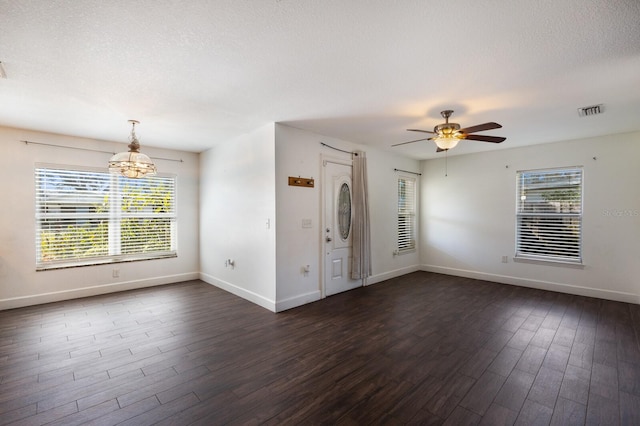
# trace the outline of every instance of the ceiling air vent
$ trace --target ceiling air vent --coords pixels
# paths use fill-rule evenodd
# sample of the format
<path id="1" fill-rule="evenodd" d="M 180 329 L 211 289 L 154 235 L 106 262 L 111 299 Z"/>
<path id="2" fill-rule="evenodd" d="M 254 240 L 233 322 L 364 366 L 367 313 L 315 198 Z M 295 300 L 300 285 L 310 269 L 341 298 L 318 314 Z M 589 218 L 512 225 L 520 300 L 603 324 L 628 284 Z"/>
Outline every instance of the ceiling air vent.
<path id="1" fill-rule="evenodd" d="M 597 104 L 599 105 L 595 105 L 578 108 L 578 113 L 580 117 L 584 117 L 591 116 L 603 113 L 604 112 L 604 108 L 603 104 Z"/>

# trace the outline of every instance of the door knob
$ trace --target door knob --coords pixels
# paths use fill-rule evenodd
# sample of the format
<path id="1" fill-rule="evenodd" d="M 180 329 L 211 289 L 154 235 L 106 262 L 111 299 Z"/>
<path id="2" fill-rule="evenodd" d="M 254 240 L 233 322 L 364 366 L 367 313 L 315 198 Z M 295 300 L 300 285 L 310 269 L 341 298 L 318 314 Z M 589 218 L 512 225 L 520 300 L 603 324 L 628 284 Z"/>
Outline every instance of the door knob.
<path id="1" fill-rule="evenodd" d="M 326 242 L 331 242 L 332 240 L 332 238 L 330 237 L 326 237 Z"/>

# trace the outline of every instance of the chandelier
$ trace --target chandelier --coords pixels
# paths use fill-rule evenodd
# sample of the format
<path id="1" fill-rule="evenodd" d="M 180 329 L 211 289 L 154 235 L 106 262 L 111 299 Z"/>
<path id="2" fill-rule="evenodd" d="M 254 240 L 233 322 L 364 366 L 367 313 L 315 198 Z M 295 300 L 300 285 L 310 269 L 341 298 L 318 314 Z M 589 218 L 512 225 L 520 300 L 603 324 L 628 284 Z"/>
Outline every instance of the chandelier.
<path id="1" fill-rule="evenodd" d="M 135 132 L 135 126 L 140 122 L 136 120 L 128 120 L 132 125 L 129 146 L 128 144 L 129 151 L 115 154 L 109 161 L 109 169 L 110 173 L 119 174 L 125 177 L 132 178 L 142 178 L 146 176 L 151 176 L 156 174 L 157 168 L 148 156 L 140 152 L 140 145 Z"/>

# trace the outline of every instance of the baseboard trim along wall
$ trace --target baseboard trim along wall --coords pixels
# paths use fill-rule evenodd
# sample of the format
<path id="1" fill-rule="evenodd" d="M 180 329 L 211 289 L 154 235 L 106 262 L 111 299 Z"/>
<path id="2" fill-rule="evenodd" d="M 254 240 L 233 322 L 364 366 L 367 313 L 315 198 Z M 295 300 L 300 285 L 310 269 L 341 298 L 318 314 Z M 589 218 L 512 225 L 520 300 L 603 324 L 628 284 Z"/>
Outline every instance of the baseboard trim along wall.
<path id="1" fill-rule="evenodd" d="M 100 295 L 130 290 L 174 283 L 198 279 L 200 274 L 197 272 L 178 274 L 165 276 L 100 285 L 69 290 L 60 291 L 20 297 L 0 299 L 0 310 L 4 310 L 67 300 Z"/>
<path id="2" fill-rule="evenodd" d="M 199 279 L 211 285 L 213 285 L 237 296 L 254 303 L 273 312 L 276 312 L 276 303 L 272 300 L 270 300 L 256 293 L 247 290 L 225 281 L 216 278 L 208 274 L 200 273 Z"/>
<path id="3" fill-rule="evenodd" d="M 300 306 L 317 301 L 321 299 L 321 293 L 319 290 L 311 292 L 305 294 L 299 295 L 283 300 L 276 302 L 276 312 L 280 312 Z"/>
<path id="4" fill-rule="evenodd" d="M 242 288 L 204 273 L 193 272 L 187 273 L 87 287 L 76 289 L 12 298 L 0 299 L 0 310 L 4 310 L 74 299 L 168 284 L 199 279 L 258 305 L 273 312 L 280 312 L 320 300 L 322 295 L 319 290 L 299 295 L 283 300 L 275 302 L 255 293 Z M 416 265 L 379 274 L 369 277 L 366 284 L 370 285 L 421 270 L 425 271 L 488 281 L 537 289 L 636 304 L 640 304 L 640 297 L 635 294 L 539 280 L 526 279 L 517 277 L 453 268 L 442 267 L 434 265 Z"/>
<path id="5" fill-rule="evenodd" d="M 539 280 L 535 280 L 503 275 L 486 273 L 475 271 L 443 267 L 432 265 L 422 265 L 421 270 L 438 273 L 476 279 L 537 289 L 597 298 L 627 303 L 640 304 L 640 297 L 635 294 L 573 285 Z"/>
<path id="6" fill-rule="evenodd" d="M 414 272 L 422 270 L 419 265 L 415 265 L 407 267 L 390 271 L 380 274 L 373 275 L 366 280 L 366 285 L 370 285 L 374 284 L 390 279 L 398 277 Z"/>

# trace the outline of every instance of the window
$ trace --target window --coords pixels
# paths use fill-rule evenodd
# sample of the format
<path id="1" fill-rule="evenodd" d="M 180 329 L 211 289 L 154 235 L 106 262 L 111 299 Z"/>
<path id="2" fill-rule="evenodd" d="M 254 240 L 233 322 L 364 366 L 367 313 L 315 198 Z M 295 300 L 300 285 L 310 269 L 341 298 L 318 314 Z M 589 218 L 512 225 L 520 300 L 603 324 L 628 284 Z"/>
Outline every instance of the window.
<path id="1" fill-rule="evenodd" d="M 566 262 L 582 263 L 581 242 L 583 175 L 581 167 L 525 171 L 517 172 L 517 230 L 516 257 Z"/>
<path id="2" fill-rule="evenodd" d="M 131 179 L 101 171 L 74 170 L 52 167 L 35 167 L 36 193 L 36 270 L 167 257 L 176 257 L 176 237 L 175 176 L 155 176 L 142 179 Z"/>
<path id="3" fill-rule="evenodd" d="M 350 189 L 347 183 L 343 183 L 340 189 L 338 197 L 338 218 L 339 232 L 342 240 L 346 241 L 350 235 L 352 214 L 351 197 Z"/>
<path id="4" fill-rule="evenodd" d="M 398 244 L 397 248 L 398 252 L 413 250 L 416 248 L 416 239 L 415 235 L 416 231 L 415 221 L 416 213 L 416 178 L 400 177 L 398 179 Z"/>

